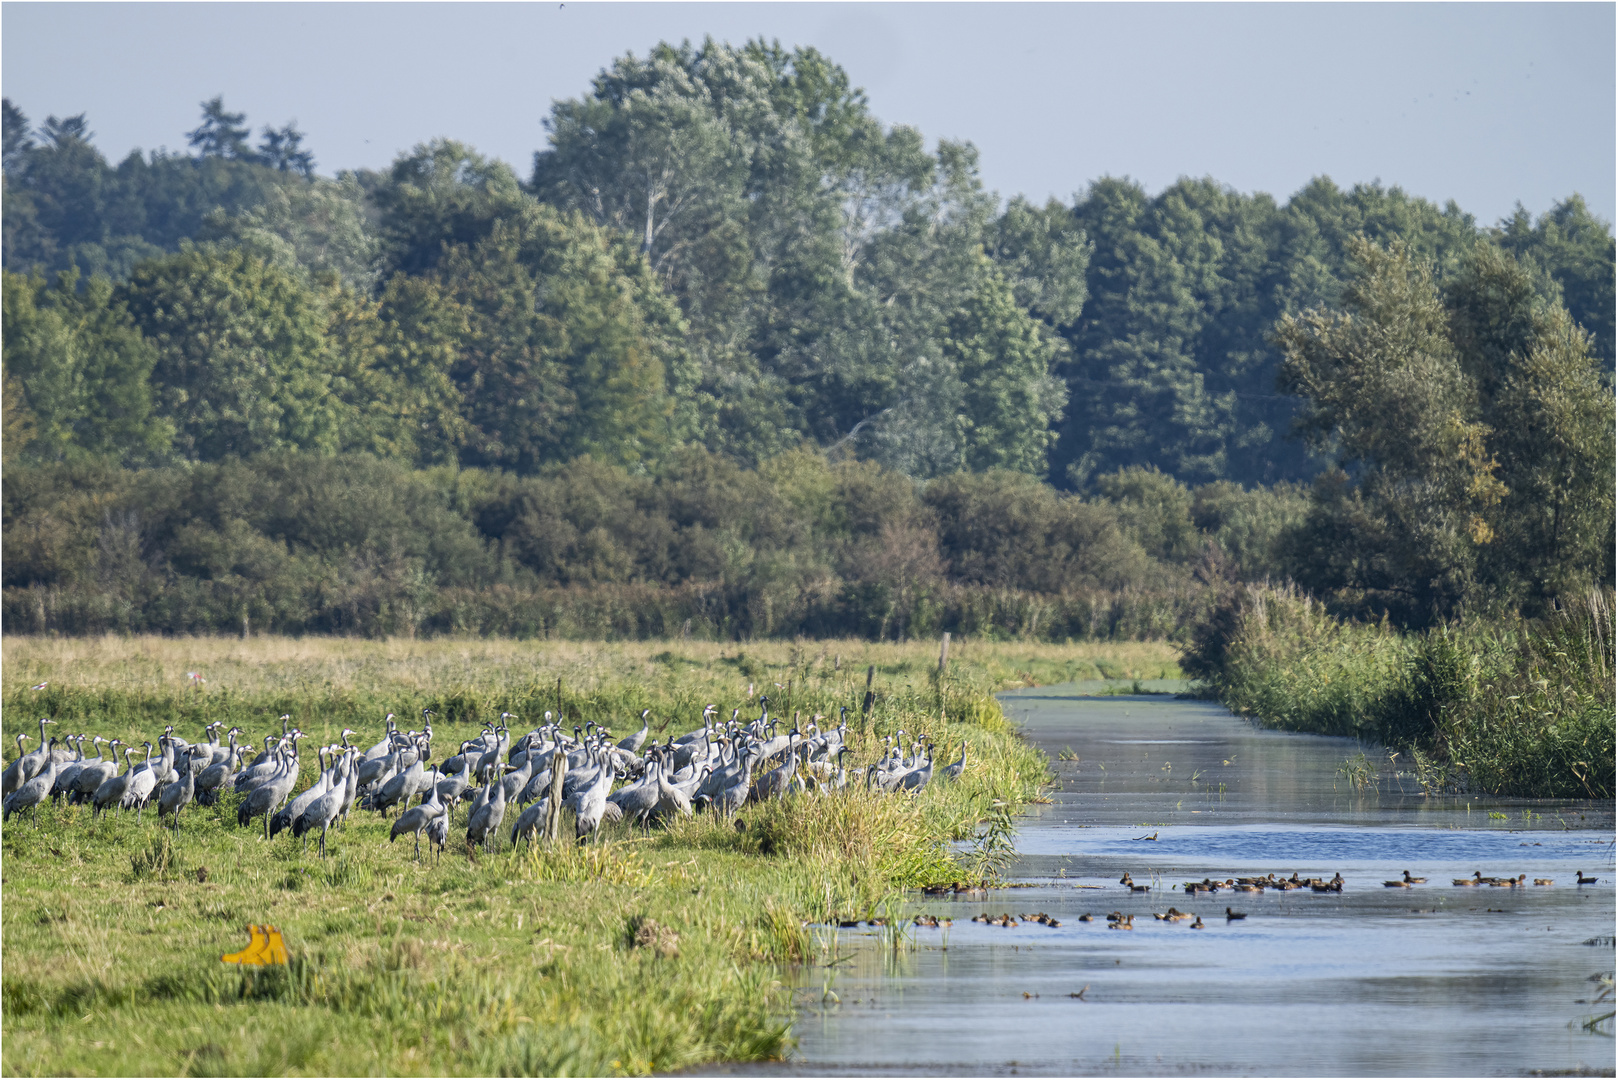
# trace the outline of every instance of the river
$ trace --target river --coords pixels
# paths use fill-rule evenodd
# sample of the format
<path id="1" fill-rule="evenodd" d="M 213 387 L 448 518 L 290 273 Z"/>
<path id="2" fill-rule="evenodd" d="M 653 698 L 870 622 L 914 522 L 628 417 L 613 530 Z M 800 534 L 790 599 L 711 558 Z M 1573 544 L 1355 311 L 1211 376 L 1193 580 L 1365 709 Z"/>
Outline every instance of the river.
<path id="1" fill-rule="evenodd" d="M 1017 857 L 1006 879 L 1027 886 L 961 897 L 917 897 L 912 910 L 954 920 L 951 928 L 913 928 L 899 949 L 879 931 L 833 930 L 842 964 L 792 972 L 801 1008 L 793 1062 L 738 1070 L 795 1074 L 1490 1075 L 1593 1070 L 1613 1075 L 1612 1021 L 1588 1031 L 1585 1022 L 1613 1009 L 1601 979 L 1614 973 L 1614 815 L 1609 803 L 1424 795 L 1413 777 L 1385 767 L 1377 783 L 1357 788 L 1340 769 L 1363 748 L 1349 740 L 1262 730 L 1212 704 L 1158 696 L 1086 697 L 1060 685 L 1002 695 L 1006 712 L 1052 760 L 1057 788 L 1018 822 Z M 1343 876 L 1343 891 L 1184 894 L 1181 882 L 1295 873 L 1303 878 Z M 1521 888 L 1453 886 L 1477 873 L 1528 878 Z M 1153 919 L 1171 906 L 1202 916 L 1204 929 Z M 1018 917 L 1015 928 L 972 922 L 981 913 Z M 1383 886 L 1407 870 L 1428 882 L 1407 889 Z M 1109 929 L 1110 912 L 1134 915 L 1133 930 Z M 1125 871 L 1151 892 L 1133 892 L 1117 881 Z M 1035 912 L 1052 916 L 1059 927 L 1019 918 Z M 1600 880 L 1576 886 L 1577 870 Z M 1248 916 L 1229 922 L 1227 906 Z"/>

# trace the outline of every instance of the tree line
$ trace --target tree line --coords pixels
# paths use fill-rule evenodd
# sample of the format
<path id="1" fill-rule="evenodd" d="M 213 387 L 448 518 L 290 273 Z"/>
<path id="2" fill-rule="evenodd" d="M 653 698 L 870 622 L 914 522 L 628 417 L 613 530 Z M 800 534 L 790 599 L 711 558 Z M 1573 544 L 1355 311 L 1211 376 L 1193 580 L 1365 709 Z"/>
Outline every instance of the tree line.
<path id="1" fill-rule="evenodd" d="M 9 480 L 61 484 L 76 470 L 136 470 L 113 487 L 157 492 L 193 476 L 257 477 L 255 461 L 377 460 L 393 485 L 459 489 L 429 469 L 518 483 L 641 484 L 659 492 L 695 460 L 722 464 L 741 493 L 808 452 L 846 469 L 856 459 L 920 493 L 1020 474 L 1052 506 L 1104 508 L 1125 522 L 1130 484 L 1237 493 L 1285 524 L 1249 554 L 1228 534 L 1209 573 L 1290 575 L 1347 607 L 1421 623 L 1482 602 L 1533 607 L 1613 573 L 1596 540 L 1611 529 L 1611 483 L 1595 464 L 1611 441 L 1614 238 L 1575 194 L 1535 221 L 1524 210 L 1492 227 L 1392 188 L 1315 180 L 1285 202 L 1185 179 L 1153 197 L 1128 179 L 1098 179 L 1067 203 L 1001 202 L 979 182 L 975 148 L 880 123 L 841 68 L 814 50 L 705 42 L 615 60 L 580 97 L 555 103 L 527 178 L 451 139 L 419 145 L 386 169 L 319 177 L 296 124 L 264 128 L 255 148 L 244 116 L 208 100 L 187 154 L 133 153 L 114 167 L 98 153 L 84 115 L 32 125 L 8 100 L 4 107 L 4 449 Z M 735 565 L 614 555 L 617 578 L 576 569 L 597 563 L 569 541 L 548 562 L 484 555 L 556 587 L 738 581 Z M 1194 554 L 1145 537 L 1137 520 L 1130 574 L 1075 571 L 1057 554 L 1014 586 L 1050 594 L 1189 573 Z M 924 528 L 944 579 L 966 587 L 998 542 L 982 535 L 961 549 L 944 517 Z M 69 580 L 7 572 L 11 589 Z M 1095 533 L 1088 566 L 1121 549 Z M 791 563 L 791 542 L 746 542 Z M 505 532 L 478 531 L 479 543 L 504 553 Z M 838 581 L 864 578 L 822 553 Z"/>

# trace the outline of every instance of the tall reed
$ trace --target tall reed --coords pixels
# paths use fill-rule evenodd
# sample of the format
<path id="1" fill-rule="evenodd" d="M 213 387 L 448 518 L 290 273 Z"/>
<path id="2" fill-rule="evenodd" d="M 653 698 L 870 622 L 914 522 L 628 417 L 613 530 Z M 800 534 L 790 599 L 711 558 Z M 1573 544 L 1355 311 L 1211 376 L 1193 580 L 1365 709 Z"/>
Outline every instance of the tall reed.
<path id="1" fill-rule="evenodd" d="M 1251 586 L 1234 589 L 1195 632 L 1181 665 L 1231 708 L 1277 727 L 1361 738 L 1410 752 L 1423 774 L 1440 786 L 1464 786 L 1492 793 L 1538 797 L 1611 798 L 1614 791 L 1614 615 L 1611 595 L 1597 592 L 1564 603 L 1545 619 L 1506 621 L 1477 617 L 1417 634 L 1402 633 L 1385 624 L 1347 622 L 1332 617 L 1322 605 L 1293 588 Z"/>

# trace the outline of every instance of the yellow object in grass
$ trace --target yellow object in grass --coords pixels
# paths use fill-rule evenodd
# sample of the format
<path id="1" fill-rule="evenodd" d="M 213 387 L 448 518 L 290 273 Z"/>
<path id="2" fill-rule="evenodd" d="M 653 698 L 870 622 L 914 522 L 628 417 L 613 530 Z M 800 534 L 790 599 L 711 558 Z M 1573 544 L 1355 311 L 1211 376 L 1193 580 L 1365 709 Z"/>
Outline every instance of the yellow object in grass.
<path id="1" fill-rule="evenodd" d="M 288 964 L 288 956 L 281 933 L 276 927 L 249 925 L 250 941 L 247 947 L 238 952 L 221 956 L 224 962 L 244 965 L 261 966 L 275 964 L 284 965 Z"/>

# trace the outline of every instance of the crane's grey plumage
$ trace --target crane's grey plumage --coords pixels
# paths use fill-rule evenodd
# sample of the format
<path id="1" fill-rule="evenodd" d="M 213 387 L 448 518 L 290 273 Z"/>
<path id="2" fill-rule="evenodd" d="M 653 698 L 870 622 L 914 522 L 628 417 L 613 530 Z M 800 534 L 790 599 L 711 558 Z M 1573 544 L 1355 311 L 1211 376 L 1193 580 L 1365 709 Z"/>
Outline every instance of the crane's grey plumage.
<path id="1" fill-rule="evenodd" d="M 81 804 L 92 799 L 101 785 L 118 775 L 117 753 L 114 747 L 122 745 L 120 740 L 114 738 L 107 741 L 107 750 L 99 760 L 86 763 L 74 780 L 73 789 L 69 794 L 69 802 Z"/>
<path id="2" fill-rule="evenodd" d="M 97 816 L 110 805 L 116 809 L 121 806 L 123 796 L 134 773 L 134 766 L 129 760 L 134 748 L 127 745 L 123 747 L 125 771 L 108 778 L 98 787 L 92 797 L 93 815 Z"/>
<path id="3" fill-rule="evenodd" d="M 152 745 L 146 742 L 147 760 L 143 765 L 136 768 L 130 777 L 119 803 L 121 809 L 137 808 L 137 821 L 141 818 L 144 808 L 157 784 L 158 774 L 154 771 L 151 757 Z"/>
<path id="4" fill-rule="evenodd" d="M 238 806 L 238 824 L 245 826 L 252 818 L 262 815 L 265 821 L 265 841 L 270 839 L 270 819 L 273 812 L 287 798 L 296 782 L 299 770 L 296 749 L 296 732 L 283 741 L 290 744 L 290 749 L 283 749 L 280 771 L 250 792 Z"/>
<path id="5" fill-rule="evenodd" d="M 420 854 L 420 841 L 422 832 L 428 828 L 435 819 L 448 816 L 448 807 L 439 800 L 436 789 L 430 789 L 426 801 L 404 812 L 394 821 L 389 834 L 390 842 L 405 834 L 413 834 L 415 841 L 415 857 L 419 862 Z"/>
<path id="6" fill-rule="evenodd" d="M 619 741 L 617 747 L 633 754 L 639 752 L 645 743 L 649 733 L 649 717 L 651 709 L 646 709 L 641 715 L 643 723 L 639 731 Z"/>
<path id="7" fill-rule="evenodd" d="M 577 839 L 582 843 L 589 834 L 596 834 L 607 811 L 607 795 L 614 777 L 613 771 L 604 763 L 590 786 L 576 792 L 570 804 L 574 808 L 576 816 L 575 828 Z"/>
<path id="8" fill-rule="evenodd" d="M 168 813 L 173 817 L 173 829 L 178 833 L 178 820 L 180 811 L 191 802 L 194 796 L 196 775 L 188 759 L 180 771 L 179 781 L 165 785 L 159 799 L 158 812 L 160 826 L 164 813 Z M 211 761 L 211 751 L 208 755 Z"/>
<path id="9" fill-rule="evenodd" d="M 236 760 L 236 739 L 239 729 L 231 728 L 229 734 L 229 745 L 222 760 L 216 755 L 211 762 L 198 776 L 194 784 L 195 798 L 199 805 L 208 806 L 216 804 L 219 792 L 232 778 L 232 773 Z"/>
<path id="10" fill-rule="evenodd" d="M 511 767 L 496 761 L 491 764 L 485 790 L 489 793 L 487 799 L 470 817 L 467 835 L 468 844 L 492 844 L 496 841 L 506 806 L 505 796 L 501 773 Z"/>
<path id="11" fill-rule="evenodd" d="M 339 755 L 334 767 L 335 773 L 323 793 L 308 805 L 294 821 L 293 828 L 294 836 L 303 838 L 306 846 L 308 833 L 316 828 L 320 829 L 320 856 L 325 859 L 327 832 L 340 813 L 347 788 L 347 781 L 354 753 L 352 749 Z"/>
<path id="12" fill-rule="evenodd" d="M 313 803 L 324 795 L 331 786 L 335 764 L 331 768 L 322 767 L 314 782 L 303 792 L 297 796 L 286 806 L 274 815 L 270 824 L 269 834 L 272 838 L 280 832 L 293 827 L 296 822 Z M 331 749 L 328 747 L 320 747 L 316 752 L 318 765 L 323 766 L 322 756 Z"/>
<path id="13" fill-rule="evenodd" d="M 28 777 L 24 773 L 27 757 L 22 743 L 31 736 L 25 733 L 19 733 L 16 737 L 18 755 L 0 776 L 0 797 L 8 796 L 17 790 Z"/>
<path id="14" fill-rule="evenodd" d="M 0 806 L 0 820 L 8 820 L 13 813 L 33 809 L 33 825 L 38 828 L 38 805 L 46 800 L 54 783 L 58 766 L 48 755 L 41 770 L 25 782 L 14 792 L 7 796 Z"/>
<path id="15" fill-rule="evenodd" d="M 87 764 L 91 763 L 84 757 L 83 742 L 87 735 L 81 734 L 76 737 L 77 745 L 75 759 L 63 765 L 59 768 L 49 796 L 54 803 L 71 792 L 79 774 Z M 95 744 L 99 744 L 101 740 L 98 735 L 95 739 Z"/>

